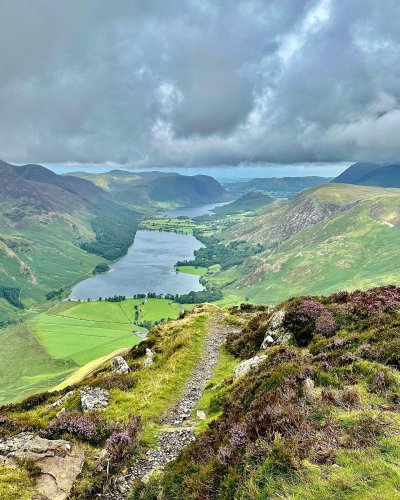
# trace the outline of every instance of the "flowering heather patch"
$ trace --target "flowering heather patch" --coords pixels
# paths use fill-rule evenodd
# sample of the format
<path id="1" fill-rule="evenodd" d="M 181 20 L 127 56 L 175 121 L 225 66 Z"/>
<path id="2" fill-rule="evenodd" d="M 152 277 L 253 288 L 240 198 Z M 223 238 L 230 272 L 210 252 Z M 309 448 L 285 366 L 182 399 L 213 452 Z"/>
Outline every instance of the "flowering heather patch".
<path id="1" fill-rule="evenodd" d="M 110 435 L 112 430 L 109 425 L 104 422 L 97 414 L 85 415 L 75 412 L 64 413 L 52 420 L 46 428 L 40 432 L 40 436 L 47 438 L 59 438 L 64 434 L 68 434 L 76 438 L 93 444 L 97 444 L 102 441 Z"/>
<path id="2" fill-rule="evenodd" d="M 109 457 L 113 460 L 119 461 L 122 460 L 131 453 L 133 446 L 133 442 L 131 438 L 127 432 L 123 431 L 114 431 L 106 442 L 106 450 Z"/>
<path id="3" fill-rule="evenodd" d="M 119 424 L 116 425 L 110 437 L 107 439 L 105 447 L 108 457 L 111 461 L 111 465 L 113 466 L 117 465 L 132 453 L 136 446 L 137 442 L 137 437 L 142 428 L 141 418 L 138 416 L 130 415 L 127 423 Z"/>
<path id="4" fill-rule="evenodd" d="M 357 290 L 351 293 L 347 292 L 339 292 L 330 296 L 329 301 L 335 304 L 346 304 L 352 313 L 360 317 L 366 317 L 383 313 L 393 313 L 399 308 L 400 302 L 400 287 L 392 285 L 378 287 L 365 291 Z"/>
<path id="5" fill-rule="evenodd" d="M 327 312 L 317 317 L 315 323 L 316 331 L 327 337 L 334 335 L 337 330 L 337 325 L 331 313 Z"/>
<path id="6" fill-rule="evenodd" d="M 235 423 L 230 430 L 230 437 L 229 441 L 232 447 L 237 448 L 242 447 L 246 442 L 246 432 L 247 428 L 245 424 L 241 423 Z"/>
<path id="7" fill-rule="evenodd" d="M 294 339 L 299 346 L 306 346 L 312 339 L 315 332 L 317 321 L 321 328 L 326 330 L 330 335 L 335 331 L 336 325 L 332 316 L 323 304 L 311 297 L 306 296 L 296 299 L 288 306 L 284 321 L 285 328 L 293 334 Z"/>
<path id="8" fill-rule="evenodd" d="M 229 466 L 233 461 L 233 460 L 235 453 L 231 446 L 223 446 L 219 447 L 217 454 L 217 459 L 219 463 L 223 466 Z"/>

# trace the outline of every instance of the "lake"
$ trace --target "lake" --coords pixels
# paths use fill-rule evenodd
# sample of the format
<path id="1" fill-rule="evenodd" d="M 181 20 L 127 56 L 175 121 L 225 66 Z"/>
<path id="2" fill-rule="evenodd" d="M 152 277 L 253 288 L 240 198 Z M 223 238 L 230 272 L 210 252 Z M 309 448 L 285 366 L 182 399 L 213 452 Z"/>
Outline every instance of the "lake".
<path id="1" fill-rule="evenodd" d="M 192 217 L 190 218 L 196 217 L 207 214 L 212 214 L 211 210 L 217 207 L 232 203 L 232 199 L 231 201 L 218 203 L 208 204 L 199 206 L 189 207 L 183 207 L 174 209 L 166 210 L 162 211 L 156 216 L 162 218 L 176 218 L 182 216 Z"/>
<path id="2" fill-rule="evenodd" d="M 125 256 L 110 264 L 111 271 L 87 279 L 77 284 L 72 290 L 70 298 L 76 300 L 103 298 L 118 295 L 129 297 L 138 294 L 153 292 L 160 294 L 182 294 L 205 289 L 200 283 L 198 276 L 176 272 L 174 265 L 179 261 L 192 259 L 195 251 L 203 246 L 196 238 L 190 235 L 186 235 L 169 232 L 150 231 L 138 230 L 135 239 Z M 159 217 L 174 218 L 181 216 L 194 217 L 206 214 L 216 207 L 226 205 L 230 201 L 191 207 L 185 207 L 163 211 L 158 214 Z"/>
<path id="3" fill-rule="evenodd" d="M 190 260 L 193 256 L 195 251 L 203 246 L 194 236 L 165 232 L 139 230 L 136 234 L 134 242 L 125 256 L 110 264 L 111 271 L 94 276 L 79 283 L 72 289 L 71 300 L 83 299 L 124 295 L 131 298 L 134 294 L 153 292 L 160 294 L 183 294 L 192 291 L 199 291 L 204 289 L 197 276 L 176 272 L 174 266 L 178 260 Z"/>

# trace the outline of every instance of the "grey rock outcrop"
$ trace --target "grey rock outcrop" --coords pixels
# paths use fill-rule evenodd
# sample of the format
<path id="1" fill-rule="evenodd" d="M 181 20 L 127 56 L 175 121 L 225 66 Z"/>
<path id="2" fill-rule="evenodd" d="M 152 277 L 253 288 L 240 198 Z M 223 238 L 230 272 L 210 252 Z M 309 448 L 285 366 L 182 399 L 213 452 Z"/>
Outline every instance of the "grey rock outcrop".
<path id="1" fill-rule="evenodd" d="M 266 357 L 267 356 L 263 355 L 260 356 L 257 355 L 253 357 L 240 363 L 234 370 L 233 379 L 236 380 L 241 377 L 245 375 L 252 369 L 256 367 L 261 363 L 263 362 Z"/>
<path id="2" fill-rule="evenodd" d="M 64 500 L 68 495 L 76 478 L 82 469 L 84 461 L 84 454 L 81 449 L 65 440 L 50 440 L 42 438 L 32 433 L 25 432 L 4 440 L 0 441 L 0 463 L 12 466 L 16 464 L 18 459 L 30 460 L 38 466 L 41 471 L 36 480 L 36 488 L 39 496 L 44 499 L 51 500 Z"/>
<path id="3" fill-rule="evenodd" d="M 146 357 L 143 364 L 144 368 L 148 368 L 147 367 L 153 364 L 153 362 L 154 354 L 152 350 L 148 348 L 146 348 Z"/>
<path id="4" fill-rule="evenodd" d="M 290 333 L 286 331 L 283 325 L 285 316 L 285 309 L 281 309 L 272 314 L 270 319 L 268 325 L 263 341 L 261 345 L 261 349 L 265 349 L 272 345 L 279 344 L 284 345 L 288 343 L 290 339 Z"/>
<path id="5" fill-rule="evenodd" d="M 108 390 L 97 387 L 85 387 L 80 390 L 80 396 L 82 409 L 85 411 L 88 411 L 96 409 L 102 409 L 108 406 L 109 402 L 109 395 Z"/>
<path id="6" fill-rule="evenodd" d="M 129 373 L 130 369 L 128 365 L 122 356 L 116 356 L 112 361 L 112 372 L 116 374 L 125 374 Z"/>

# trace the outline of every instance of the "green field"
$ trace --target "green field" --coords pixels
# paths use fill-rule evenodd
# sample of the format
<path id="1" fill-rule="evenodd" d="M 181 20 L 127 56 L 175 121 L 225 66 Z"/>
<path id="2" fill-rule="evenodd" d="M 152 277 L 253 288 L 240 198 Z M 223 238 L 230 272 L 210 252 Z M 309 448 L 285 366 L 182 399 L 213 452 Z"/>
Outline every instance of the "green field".
<path id="1" fill-rule="evenodd" d="M 197 266 L 178 266 L 177 265 L 176 270 L 183 273 L 192 275 L 203 276 L 207 273 L 208 269 L 209 268 Z"/>
<path id="2" fill-rule="evenodd" d="M 177 318 L 182 310 L 179 305 L 165 299 L 148 299 L 146 303 L 141 299 L 129 299 L 122 302 L 93 301 L 89 302 L 62 302 L 49 311 L 33 316 L 28 320 L 0 331 L 0 340 L 2 344 L 0 355 L 0 403 L 21 399 L 32 393 L 48 389 L 55 386 L 80 367 L 95 359 L 107 355 L 120 348 L 131 347 L 142 339 L 133 332 L 146 333 L 145 329 L 132 323 L 136 304 L 140 311 L 138 322 L 149 321 L 153 323 L 168 318 Z"/>
<path id="3" fill-rule="evenodd" d="M 168 300 L 164 299 L 150 298 L 145 301 L 142 299 L 131 299 L 127 300 L 122 303 L 130 312 L 136 304 L 140 310 L 139 321 L 149 321 L 154 322 L 159 321 L 162 319 L 177 319 L 181 311 L 181 306 L 178 304 Z"/>
<path id="4" fill-rule="evenodd" d="M 191 219 L 156 218 L 154 219 L 149 219 L 142 221 L 140 225 L 140 229 L 149 230 L 160 231 L 173 232 L 185 234 L 193 234 L 193 229 L 205 228 L 205 226 L 198 224 Z"/>

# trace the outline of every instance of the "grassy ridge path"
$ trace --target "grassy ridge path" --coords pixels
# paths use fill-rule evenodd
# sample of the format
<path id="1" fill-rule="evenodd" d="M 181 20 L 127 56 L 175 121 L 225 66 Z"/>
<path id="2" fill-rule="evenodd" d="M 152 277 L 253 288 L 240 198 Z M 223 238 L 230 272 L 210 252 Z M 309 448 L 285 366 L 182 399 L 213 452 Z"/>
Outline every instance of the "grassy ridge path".
<path id="1" fill-rule="evenodd" d="M 136 479 L 148 480 L 152 473 L 163 469 L 167 463 L 175 459 L 183 448 L 187 446 L 194 438 L 193 427 L 194 423 L 190 419 L 202 395 L 207 382 L 211 379 L 219 358 L 220 348 L 227 336 L 235 327 L 226 324 L 223 320 L 225 314 L 220 314 L 211 318 L 208 323 L 203 352 L 188 380 L 183 394 L 172 409 L 164 417 L 162 421 L 163 429 L 158 438 L 158 444 L 149 450 L 143 458 L 139 459 L 127 475 L 116 479 L 110 491 L 103 494 L 100 498 L 112 500 L 122 500 L 128 498 L 129 492 Z"/>

